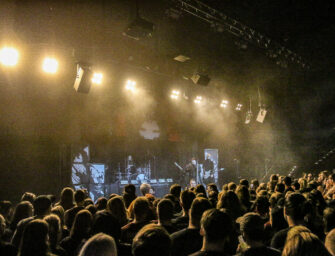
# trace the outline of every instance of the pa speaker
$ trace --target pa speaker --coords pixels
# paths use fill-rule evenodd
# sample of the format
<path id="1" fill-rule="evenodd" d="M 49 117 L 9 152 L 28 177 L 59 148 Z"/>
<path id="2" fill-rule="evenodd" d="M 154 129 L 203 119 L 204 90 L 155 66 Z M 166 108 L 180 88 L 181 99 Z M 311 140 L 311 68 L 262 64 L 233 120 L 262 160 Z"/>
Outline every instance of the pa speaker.
<path id="1" fill-rule="evenodd" d="M 88 66 L 82 66 L 78 64 L 77 67 L 77 74 L 76 79 L 74 84 L 74 88 L 77 92 L 82 93 L 89 93 L 91 85 L 92 73 L 92 72 Z"/>
<path id="2" fill-rule="evenodd" d="M 191 78 L 192 81 L 196 84 L 203 86 L 207 86 L 209 84 L 210 80 L 209 76 L 207 75 L 198 74 L 194 74 Z"/>

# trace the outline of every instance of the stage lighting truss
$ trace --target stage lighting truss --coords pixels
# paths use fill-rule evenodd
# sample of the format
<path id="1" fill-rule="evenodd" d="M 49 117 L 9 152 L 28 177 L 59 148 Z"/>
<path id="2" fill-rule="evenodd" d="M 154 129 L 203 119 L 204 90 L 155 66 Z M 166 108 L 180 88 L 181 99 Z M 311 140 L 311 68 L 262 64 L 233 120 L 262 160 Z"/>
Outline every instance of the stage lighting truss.
<path id="1" fill-rule="evenodd" d="M 50 74 L 55 74 L 57 72 L 58 68 L 58 62 L 57 60 L 53 58 L 48 57 L 44 59 L 42 69 L 43 67 L 43 71 Z"/>
<path id="2" fill-rule="evenodd" d="M 199 105 L 200 103 L 201 105 L 202 100 L 202 96 L 197 96 L 195 100 L 194 99 L 194 103 Z"/>
<path id="3" fill-rule="evenodd" d="M 136 82 L 132 80 L 127 80 L 125 88 L 127 89 L 125 90 L 131 91 L 133 93 L 137 92 L 136 91 Z"/>
<path id="4" fill-rule="evenodd" d="M 220 105 L 221 108 L 227 108 L 229 102 L 226 100 L 222 100 L 221 104 Z"/>
<path id="5" fill-rule="evenodd" d="M 8 67 L 15 66 L 18 62 L 19 56 L 19 52 L 14 48 L 9 47 L 5 47 L 0 50 L 0 63 L 5 66 L 10 66 Z"/>
<path id="6" fill-rule="evenodd" d="M 237 104 L 236 108 L 234 109 L 237 111 L 241 111 L 241 108 L 244 106 L 241 104 Z"/>
<path id="7" fill-rule="evenodd" d="M 180 93 L 181 92 L 177 90 L 173 90 L 170 96 L 171 98 L 175 100 L 179 99 Z"/>
<path id="8" fill-rule="evenodd" d="M 229 17 L 223 13 L 203 3 L 205 1 L 193 0 L 172 0 L 175 4 L 175 8 L 182 11 L 210 24 L 211 28 L 220 33 L 227 32 L 238 38 L 263 50 L 264 54 L 271 59 L 278 65 L 286 68 L 288 63 L 294 64 L 304 69 L 310 69 L 310 65 L 300 56 L 263 34 L 234 19 Z"/>
<path id="9" fill-rule="evenodd" d="M 91 82 L 92 80 L 92 83 L 100 85 L 102 83 L 103 75 L 102 73 L 94 73 Z"/>

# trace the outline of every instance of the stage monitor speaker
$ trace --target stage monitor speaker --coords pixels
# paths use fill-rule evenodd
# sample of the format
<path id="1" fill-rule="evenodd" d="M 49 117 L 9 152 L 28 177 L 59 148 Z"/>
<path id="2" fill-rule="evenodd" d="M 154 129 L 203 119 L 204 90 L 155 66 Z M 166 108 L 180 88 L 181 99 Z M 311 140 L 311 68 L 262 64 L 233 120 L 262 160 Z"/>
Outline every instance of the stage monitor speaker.
<path id="1" fill-rule="evenodd" d="M 89 66 L 82 65 L 78 64 L 77 67 L 77 74 L 76 79 L 74 84 L 74 88 L 77 92 L 82 93 L 89 93 L 91 87 L 92 71 L 91 71 Z"/>
<path id="2" fill-rule="evenodd" d="M 209 76 L 208 75 L 204 75 L 197 73 L 198 74 L 194 74 L 191 78 L 192 81 L 196 84 L 203 86 L 207 86 L 209 84 L 210 80 Z"/>

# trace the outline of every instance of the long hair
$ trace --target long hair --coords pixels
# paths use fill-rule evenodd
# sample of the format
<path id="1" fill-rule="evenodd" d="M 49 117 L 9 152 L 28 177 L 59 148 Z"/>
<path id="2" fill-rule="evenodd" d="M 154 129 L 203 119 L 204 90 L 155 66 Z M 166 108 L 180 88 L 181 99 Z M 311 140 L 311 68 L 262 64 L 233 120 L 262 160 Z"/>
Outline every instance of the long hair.
<path id="1" fill-rule="evenodd" d="M 327 250 L 324 245 L 317 236 L 312 233 L 309 229 L 303 226 L 294 226 L 288 233 L 285 245 L 283 251 L 282 255 L 285 256 L 332 256 Z"/>
<path id="2" fill-rule="evenodd" d="M 76 216 L 72 227 L 70 232 L 70 236 L 73 237 L 81 238 L 83 239 L 88 237 L 90 233 L 92 225 L 92 214 L 87 210 L 82 210 L 78 212 Z"/>
<path id="3" fill-rule="evenodd" d="M 239 200 L 236 194 L 232 191 L 228 191 L 228 192 L 222 194 L 217 204 L 217 209 L 220 209 L 225 208 L 229 214 L 230 214 L 233 219 L 234 220 L 235 220 L 242 215 L 242 208 Z"/>
<path id="4" fill-rule="evenodd" d="M 33 205 L 28 201 L 21 201 L 16 207 L 14 211 L 14 212 L 10 226 L 11 230 L 14 231 L 15 231 L 17 225 L 22 219 L 27 218 L 32 216 L 33 212 Z"/>
<path id="5" fill-rule="evenodd" d="M 108 235 L 101 233 L 99 233 L 87 240 L 80 251 L 79 256 L 106 256 L 104 255 L 113 256 L 117 256 L 116 244 L 115 243 L 114 238 Z"/>
<path id="6" fill-rule="evenodd" d="M 108 200 L 107 205 L 107 209 L 119 222 L 121 226 L 123 226 L 128 223 L 127 214 L 124 202 L 122 197 L 120 196 L 116 196 Z"/>
<path id="7" fill-rule="evenodd" d="M 49 247 L 47 239 L 48 239 L 48 225 L 46 221 L 37 219 L 28 223 L 24 230 L 19 251 L 19 256 L 44 256 L 49 255 Z"/>
<path id="8" fill-rule="evenodd" d="M 57 215 L 53 214 L 52 214 L 45 217 L 44 216 L 44 220 L 48 223 L 49 229 L 48 235 L 49 235 L 50 248 L 53 249 L 55 249 L 61 237 L 61 223 L 60 219 Z"/>

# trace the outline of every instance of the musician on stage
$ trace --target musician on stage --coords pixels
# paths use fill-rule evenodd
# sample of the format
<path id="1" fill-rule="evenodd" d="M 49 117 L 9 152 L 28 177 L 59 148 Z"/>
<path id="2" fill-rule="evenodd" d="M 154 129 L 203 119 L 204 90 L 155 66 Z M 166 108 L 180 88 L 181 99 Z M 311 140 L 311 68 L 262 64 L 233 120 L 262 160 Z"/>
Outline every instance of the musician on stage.
<path id="1" fill-rule="evenodd" d="M 215 181 L 214 176 L 214 163 L 211 159 L 211 155 L 210 154 L 206 154 L 206 158 L 203 164 L 203 172 L 204 170 L 203 177 L 203 181 L 205 184 L 212 183 Z"/>
<path id="2" fill-rule="evenodd" d="M 186 185 L 187 184 L 192 180 L 190 179 L 196 180 L 197 178 L 197 173 L 196 175 L 197 169 L 197 162 L 195 158 L 193 157 L 190 162 L 186 165 L 185 170 L 185 175 L 184 179 Z"/>

